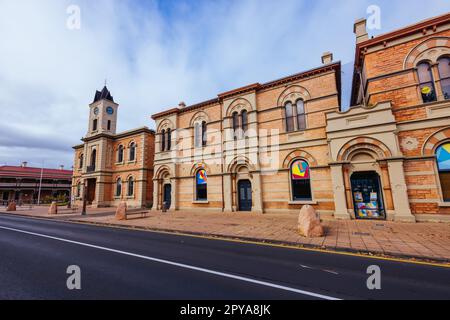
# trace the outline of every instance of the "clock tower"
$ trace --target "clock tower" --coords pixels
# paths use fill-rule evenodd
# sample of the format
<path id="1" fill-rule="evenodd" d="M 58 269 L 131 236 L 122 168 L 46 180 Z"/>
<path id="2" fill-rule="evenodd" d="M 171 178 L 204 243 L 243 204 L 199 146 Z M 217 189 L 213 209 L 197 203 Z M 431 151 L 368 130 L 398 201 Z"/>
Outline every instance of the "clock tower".
<path id="1" fill-rule="evenodd" d="M 93 136 L 104 133 L 113 135 L 116 134 L 117 119 L 118 107 L 119 105 L 115 103 L 113 97 L 105 85 L 101 92 L 97 90 L 95 95 L 94 100 L 90 105 L 89 123 L 87 137 Z"/>

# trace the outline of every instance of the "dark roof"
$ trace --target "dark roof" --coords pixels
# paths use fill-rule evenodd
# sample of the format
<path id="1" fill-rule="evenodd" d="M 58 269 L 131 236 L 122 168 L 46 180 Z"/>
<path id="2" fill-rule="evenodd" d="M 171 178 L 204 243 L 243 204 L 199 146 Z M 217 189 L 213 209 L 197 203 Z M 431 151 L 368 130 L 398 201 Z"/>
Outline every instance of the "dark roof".
<path id="1" fill-rule="evenodd" d="M 41 172 L 42 171 L 44 179 L 71 179 L 73 172 L 69 170 L 51 169 L 43 168 L 43 172 L 41 168 L 26 167 L 16 166 L 0 166 L 0 177 L 9 177 L 32 178 L 40 178 Z"/>
<path id="2" fill-rule="evenodd" d="M 105 99 L 114 102 L 114 101 L 113 97 L 110 92 L 107 88 L 105 85 L 101 92 L 100 91 L 96 91 L 93 103 Z"/>

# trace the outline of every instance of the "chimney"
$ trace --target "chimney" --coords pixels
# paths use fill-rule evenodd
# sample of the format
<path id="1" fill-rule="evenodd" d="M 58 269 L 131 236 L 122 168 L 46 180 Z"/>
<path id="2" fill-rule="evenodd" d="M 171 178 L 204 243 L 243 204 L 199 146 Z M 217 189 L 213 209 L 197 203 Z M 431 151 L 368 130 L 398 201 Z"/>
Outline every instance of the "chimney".
<path id="1" fill-rule="evenodd" d="M 367 20 L 364 18 L 363 18 L 355 21 L 354 28 L 354 32 L 356 36 L 356 43 L 358 44 L 369 39 L 367 29 Z"/>
<path id="2" fill-rule="evenodd" d="M 322 63 L 326 65 L 327 64 L 329 64 L 333 62 L 333 54 L 330 52 L 325 52 L 324 54 L 323 52 L 322 59 Z"/>
<path id="3" fill-rule="evenodd" d="M 21 166 L 22 168 L 26 168 L 28 164 L 28 162 L 24 161 L 26 162 L 22 162 Z"/>
<path id="4" fill-rule="evenodd" d="M 61 171 L 64 170 L 64 165 L 60 165 L 60 167 L 59 167 Z"/>
<path id="5" fill-rule="evenodd" d="M 184 102 L 180 102 L 179 104 L 179 108 L 182 109 L 186 107 L 186 104 Z"/>

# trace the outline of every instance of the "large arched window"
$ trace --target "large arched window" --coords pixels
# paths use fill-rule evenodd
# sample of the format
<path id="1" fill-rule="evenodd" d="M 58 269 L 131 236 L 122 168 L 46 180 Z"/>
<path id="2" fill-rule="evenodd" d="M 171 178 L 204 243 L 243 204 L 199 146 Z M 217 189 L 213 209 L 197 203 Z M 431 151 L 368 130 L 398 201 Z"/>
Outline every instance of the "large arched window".
<path id="1" fill-rule="evenodd" d="M 128 191 L 127 195 L 130 197 L 134 195 L 134 181 L 133 177 L 130 177 L 128 180 Z"/>
<path id="2" fill-rule="evenodd" d="M 122 179 L 120 178 L 118 178 L 116 182 L 116 189 L 115 193 L 116 197 L 120 197 L 122 194 Z"/>
<path id="3" fill-rule="evenodd" d="M 194 145 L 196 148 L 200 148 L 202 145 L 202 130 L 201 123 L 197 122 L 194 125 Z"/>
<path id="4" fill-rule="evenodd" d="M 169 127 L 167 130 L 167 151 L 170 151 L 171 149 L 171 130 Z"/>
<path id="5" fill-rule="evenodd" d="M 79 169 L 82 169 L 84 164 L 84 154 L 80 154 L 79 159 Z"/>
<path id="6" fill-rule="evenodd" d="M 441 185 L 442 190 L 443 198 L 445 202 L 450 202 L 450 142 L 442 145 L 436 150 L 436 154 L 437 158 L 439 174 Z"/>
<path id="7" fill-rule="evenodd" d="M 419 81 L 419 85 L 422 97 L 424 103 L 436 101 L 436 94 L 434 86 L 434 81 L 432 73 L 431 65 L 427 62 L 422 62 L 417 65 L 417 72 Z"/>
<path id="8" fill-rule="evenodd" d="M 300 99 L 301 100 L 298 100 L 296 104 L 297 118 L 297 130 L 305 130 L 306 128 L 306 118 L 305 114 L 304 101 Z"/>
<path id="9" fill-rule="evenodd" d="M 238 112 L 234 112 L 232 115 L 232 121 L 234 137 L 236 139 L 238 138 L 239 122 L 239 116 Z"/>
<path id="10" fill-rule="evenodd" d="M 117 159 L 118 163 L 122 163 L 124 160 L 124 148 L 121 144 L 118 148 L 118 152 Z"/>
<path id="11" fill-rule="evenodd" d="M 165 141 L 166 137 L 166 131 L 164 130 L 162 130 L 161 135 L 161 150 L 162 152 L 165 151 L 166 145 Z"/>
<path id="12" fill-rule="evenodd" d="M 203 121 L 202 124 L 202 145 L 204 148 L 207 144 L 207 125 L 206 121 Z"/>
<path id="13" fill-rule="evenodd" d="M 294 120 L 293 107 L 291 102 L 287 102 L 285 106 L 285 110 L 286 126 L 286 131 L 288 132 L 292 132 L 295 130 L 294 125 Z"/>
<path id="14" fill-rule="evenodd" d="M 441 86 L 444 98 L 445 100 L 450 99 L 450 57 L 443 57 L 439 59 L 438 60 L 438 65 L 440 81 Z"/>
<path id="15" fill-rule="evenodd" d="M 245 136 L 248 129 L 248 112 L 245 110 L 244 109 L 241 113 L 241 117 L 242 129 L 243 135 Z"/>
<path id="16" fill-rule="evenodd" d="M 135 161 L 136 159 L 136 145 L 133 141 L 130 145 L 129 150 L 129 161 Z"/>
<path id="17" fill-rule="evenodd" d="M 94 149 L 91 154 L 91 161 L 90 166 L 91 164 L 91 170 L 94 171 L 95 171 L 96 167 L 96 163 L 97 153 L 96 149 Z"/>
<path id="18" fill-rule="evenodd" d="M 197 171 L 196 176 L 196 200 L 199 201 L 206 201 L 207 199 L 207 175 L 206 170 L 202 169 L 201 169 Z"/>
<path id="19" fill-rule="evenodd" d="M 310 169 L 309 164 L 305 161 L 301 160 L 297 160 L 292 164 L 290 172 L 291 176 L 292 196 L 292 201 L 312 201 L 312 196 L 310 180 Z"/>

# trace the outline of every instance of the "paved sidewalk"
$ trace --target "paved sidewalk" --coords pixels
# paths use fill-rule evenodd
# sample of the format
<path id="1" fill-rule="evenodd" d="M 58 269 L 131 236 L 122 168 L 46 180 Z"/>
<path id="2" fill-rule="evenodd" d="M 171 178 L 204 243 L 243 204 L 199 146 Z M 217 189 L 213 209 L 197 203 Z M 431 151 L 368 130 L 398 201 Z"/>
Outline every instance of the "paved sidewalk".
<path id="1" fill-rule="evenodd" d="M 323 221 L 327 235 L 322 238 L 308 239 L 301 237 L 297 231 L 297 216 L 290 214 L 269 214 L 259 215 L 244 213 L 223 214 L 225 213 L 183 212 L 169 213 L 149 212 L 146 218 L 134 217 L 126 221 L 115 221 L 113 208 L 99 209 L 88 209 L 88 216 L 82 217 L 79 212 L 73 213 L 68 210 L 60 210 L 59 216 L 49 216 L 47 212 L 48 208 L 35 208 L 31 210 L 18 210 L 16 214 L 82 222 L 132 227 L 154 230 L 173 231 L 253 240 L 298 245 L 342 251 L 349 251 L 375 254 L 450 262 L 450 224 L 428 223 L 407 224 L 405 223 L 378 221 Z"/>

